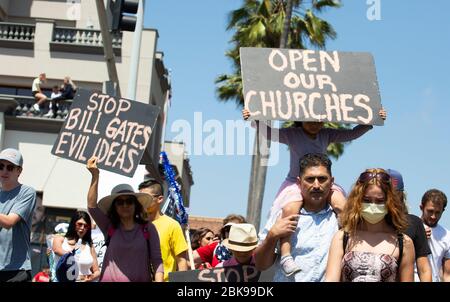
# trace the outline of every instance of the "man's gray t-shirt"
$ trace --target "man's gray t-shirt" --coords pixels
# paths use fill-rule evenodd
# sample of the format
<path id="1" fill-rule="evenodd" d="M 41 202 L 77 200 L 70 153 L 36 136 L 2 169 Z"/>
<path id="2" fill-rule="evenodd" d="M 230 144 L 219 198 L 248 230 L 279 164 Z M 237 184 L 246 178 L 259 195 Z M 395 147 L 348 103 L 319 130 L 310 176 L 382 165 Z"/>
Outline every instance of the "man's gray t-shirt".
<path id="1" fill-rule="evenodd" d="M 32 217 L 36 202 L 36 193 L 34 189 L 25 185 L 20 185 L 14 189 L 9 191 L 2 191 L 0 188 L 0 213 L 7 215 L 13 212 L 22 218 L 12 228 L 8 229 L 0 227 L 0 271 L 27 270 L 31 270 L 30 251 L 30 240 Z"/>

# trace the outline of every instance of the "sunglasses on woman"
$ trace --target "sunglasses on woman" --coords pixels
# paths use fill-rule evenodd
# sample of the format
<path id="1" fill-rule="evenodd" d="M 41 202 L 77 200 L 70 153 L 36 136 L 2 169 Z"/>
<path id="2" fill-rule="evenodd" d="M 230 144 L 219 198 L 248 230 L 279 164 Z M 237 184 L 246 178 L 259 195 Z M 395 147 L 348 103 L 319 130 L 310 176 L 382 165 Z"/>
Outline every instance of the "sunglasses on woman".
<path id="1" fill-rule="evenodd" d="M 373 179 L 376 179 L 383 183 L 388 184 L 391 182 L 391 176 L 388 174 L 384 172 L 362 172 L 359 177 L 358 182 L 362 183 L 366 183 Z"/>
<path id="2" fill-rule="evenodd" d="M 6 165 L 2 163 L 0 163 L 0 171 L 3 171 L 6 166 L 6 170 L 9 172 L 12 172 L 16 166 L 11 164 Z"/>
<path id="3" fill-rule="evenodd" d="M 77 222 L 76 225 L 76 227 L 80 228 L 83 227 L 86 229 L 89 229 L 90 227 L 87 223 Z"/>
<path id="4" fill-rule="evenodd" d="M 130 199 L 119 199 L 115 201 L 116 205 L 121 206 L 126 205 L 130 206 L 134 204 L 134 200 Z"/>

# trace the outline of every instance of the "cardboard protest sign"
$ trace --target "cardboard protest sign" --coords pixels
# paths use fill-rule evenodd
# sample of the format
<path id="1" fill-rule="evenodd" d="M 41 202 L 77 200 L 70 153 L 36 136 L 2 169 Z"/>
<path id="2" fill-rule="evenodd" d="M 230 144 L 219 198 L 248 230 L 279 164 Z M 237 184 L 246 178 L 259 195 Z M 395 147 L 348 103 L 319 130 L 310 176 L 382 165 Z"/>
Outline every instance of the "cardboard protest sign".
<path id="1" fill-rule="evenodd" d="M 253 265 L 239 265 L 237 266 L 233 266 L 227 267 L 185 271 L 181 272 L 173 272 L 169 273 L 169 281 L 172 282 L 271 282 L 273 279 L 274 271 L 273 267 L 266 271 L 262 272 L 258 271 Z"/>
<path id="2" fill-rule="evenodd" d="M 51 153 L 57 156 L 85 164 L 91 156 L 98 156 L 98 167 L 113 172 L 132 177 L 143 155 L 149 141 L 159 113 L 158 107 L 122 98 L 116 98 L 97 92 L 79 89 L 75 97 L 68 115 L 57 139 L 52 149 Z"/>
<path id="3" fill-rule="evenodd" d="M 347 123 L 383 125 L 383 121 L 378 114 L 381 104 L 373 57 L 368 53 L 344 52 L 332 52 L 292 49 L 250 48 L 240 48 L 240 54 L 245 108 L 249 110 L 251 114 L 250 118 L 258 120 L 288 120 L 311 121 L 323 121 Z"/>

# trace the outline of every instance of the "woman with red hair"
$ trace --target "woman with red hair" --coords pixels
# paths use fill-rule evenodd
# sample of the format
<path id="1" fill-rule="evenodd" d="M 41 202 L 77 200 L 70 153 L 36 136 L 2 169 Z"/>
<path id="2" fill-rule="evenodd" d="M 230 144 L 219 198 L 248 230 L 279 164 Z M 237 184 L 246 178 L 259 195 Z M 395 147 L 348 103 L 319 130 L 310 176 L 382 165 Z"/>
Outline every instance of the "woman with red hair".
<path id="1" fill-rule="evenodd" d="M 342 229 L 336 233 L 331 243 L 326 272 L 326 281 L 367 282 L 371 281 L 380 282 L 413 281 L 414 265 L 414 247 L 412 241 L 408 236 L 403 234 L 407 226 L 407 219 L 404 209 L 404 204 L 398 200 L 398 196 L 394 192 L 390 176 L 384 169 L 368 169 L 360 175 L 349 196 L 348 200 L 341 217 Z"/>

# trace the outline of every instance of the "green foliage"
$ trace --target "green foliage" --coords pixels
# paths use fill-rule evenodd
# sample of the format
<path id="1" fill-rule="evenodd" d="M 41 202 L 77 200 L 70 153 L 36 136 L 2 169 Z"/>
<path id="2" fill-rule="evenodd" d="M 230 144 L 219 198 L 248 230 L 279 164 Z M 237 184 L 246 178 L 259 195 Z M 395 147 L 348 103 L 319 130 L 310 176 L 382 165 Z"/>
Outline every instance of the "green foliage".
<path id="1" fill-rule="evenodd" d="M 217 95 L 220 101 L 235 101 L 239 107 L 243 107 L 244 102 L 242 90 L 242 80 L 240 66 L 239 47 L 258 47 L 279 48 L 286 11 L 286 0 L 243 0 L 243 6 L 229 13 L 227 30 L 233 30 L 234 33 L 230 42 L 232 46 L 225 54 L 233 62 L 233 74 L 222 74 L 215 79 Z M 326 39 L 335 39 L 337 35 L 331 24 L 316 15 L 328 8 L 338 8 L 342 4 L 337 0 L 311 0 L 305 1 L 293 0 L 293 10 L 288 37 L 287 48 L 304 49 L 308 46 L 312 48 L 325 49 Z M 331 144 L 328 148 L 328 154 L 337 159 L 343 152 L 344 148 L 343 144 Z M 338 124 L 327 123 L 327 127 L 346 127 Z"/>

